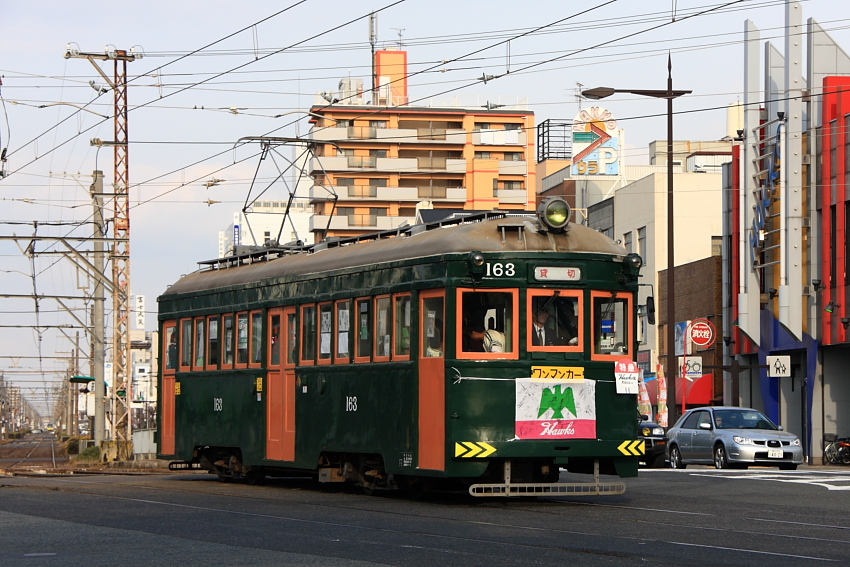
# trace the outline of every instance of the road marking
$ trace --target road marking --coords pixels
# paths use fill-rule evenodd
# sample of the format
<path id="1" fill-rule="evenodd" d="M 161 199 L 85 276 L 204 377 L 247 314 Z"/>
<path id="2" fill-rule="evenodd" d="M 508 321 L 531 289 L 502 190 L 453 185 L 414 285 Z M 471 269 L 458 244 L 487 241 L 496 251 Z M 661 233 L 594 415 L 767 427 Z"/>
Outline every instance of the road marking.
<path id="1" fill-rule="evenodd" d="M 787 554 L 736 548 L 698 544 L 670 541 L 666 541 L 665 543 L 684 546 L 740 552 L 792 558 L 805 559 L 832 562 L 837 562 L 840 560 L 817 557 Z"/>
<path id="2" fill-rule="evenodd" d="M 58 554 L 54 553 L 31 553 L 29 554 L 24 554 L 23 557 L 38 557 L 55 556 Z"/>
<path id="3" fill-rule="evenodd" d="M 687 515 L 708 516 L 715 516 L 715 514 L 682 511 L 659 509 L 626 506 L 583 502 L 578 502 L 566 501 L 568 502 L 558 501 L 561 504 L 577 505 L 590 506 L 605 507 L 634 510 L 647 511 L 681 514 Z"/>
<path id="4" fill-rule="evenodd" d="M 768 519 L 756 518 L 748 518 L 748 519 L 757 521 L 786 524 L 828 528 L 835 529 L 850 530 L 850 527 L 818 524 L 799 522 L 784 521 Z"/>
<path id="5" fill-rule="evenodd" d="M 727 474 L 722 474 L 726 471 L 718 470 L 712 474 L 707 471 L 699 473 L 688 473 L 692 476 L 716 476 L 720 478 L 739 480 L 756 480 L 820 486 L 832 491 L 850 491 L 850 476 L 839 473 L 814 473 L 806 471 L 798 472 L 782 472 L 770 473 L 758 472 Z M 845 485 L 837 485 L 830 483 L 849 483 Z"/>

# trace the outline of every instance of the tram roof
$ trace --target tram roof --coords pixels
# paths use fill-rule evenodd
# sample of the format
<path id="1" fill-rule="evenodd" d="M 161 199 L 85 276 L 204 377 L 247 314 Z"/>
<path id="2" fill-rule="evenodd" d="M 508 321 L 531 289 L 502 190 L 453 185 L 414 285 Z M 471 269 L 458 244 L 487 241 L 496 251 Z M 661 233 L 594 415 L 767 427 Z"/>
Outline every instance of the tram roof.
<path id="1" fill-rule="evenodd" d="M 490 215 L 481 215 L 477 223 L 467 218 L 463 224 L 427 227 L 420 225 L 397 231 L 393 237 L 362 241 L 352 239 L 327 247 L 321 244 L 303 248 L 303 253 L 287 254 L 285 250 L 277 251 L 285 255 L 271 259 L 265 254 L 256 254 L 245 263 L 224 259 L 203 263 L 213 266 L 185 276 L 169 287 L 162 297 L 178 294 L 198 292 L 247 284 L 273 278 L 297 275 L 306 275 L 417 258 L 471 252 L 552 252 L 605 254 L 624 257 L 628 252 L 602 233 L 582 225 L 570 224 L 566 233 L 553 233 L 540 230 L 536 217 L 529 215 L 494 218 Z"/>

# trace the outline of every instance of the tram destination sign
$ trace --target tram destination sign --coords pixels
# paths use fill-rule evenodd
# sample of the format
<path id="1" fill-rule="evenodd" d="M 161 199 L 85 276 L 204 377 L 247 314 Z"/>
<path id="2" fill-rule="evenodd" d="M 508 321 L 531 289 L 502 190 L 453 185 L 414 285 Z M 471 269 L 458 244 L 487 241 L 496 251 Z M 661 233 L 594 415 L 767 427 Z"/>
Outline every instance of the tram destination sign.
<path id="1" fill-rule="evenodd" d="M 534 278 L 538 281 L 581 281 L 581 269 L 576 267 L 549 267 L 539 266 L 534 268 Z"/>

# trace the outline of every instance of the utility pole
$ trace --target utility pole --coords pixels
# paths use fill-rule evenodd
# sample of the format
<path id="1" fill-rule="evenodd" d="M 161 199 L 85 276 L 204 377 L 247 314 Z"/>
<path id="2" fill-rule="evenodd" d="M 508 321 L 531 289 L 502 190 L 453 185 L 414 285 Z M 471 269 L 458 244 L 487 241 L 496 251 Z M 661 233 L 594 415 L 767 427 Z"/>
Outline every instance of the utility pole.
<path id="1" fill-rule="evenodd" d="M 114 240 L 112 245 L 113 325 L 112 429 L 119 459 L 131 459 L 132 423 L 130 407 L 132 382 L 129 378 L 127 368 L 130 358 L 129 322 L 130 258 L 129 181 L 127 82 L 127 63 L 141 58 L 142 54 L 124 50 L 108 49 L 103 53 L 84 53 L 69 46 L 64 58 L 83 58 L 88 60 L 114 91 L 114 140 L 107 142 L 92 139 L 92 144 L 98 146 L 112 146 L 114 150 L 114 173 L 113 190 L 114 214 L 113 218 Z M 94 60 L 114 61 L 114 74 L 111 80 Z"/>
<path id="2" fill-rule="evenodd" d="M 96 169 L 93 173 L 93 182 L 90 188 L 93 204 L 94 233 L 95 241 L 93 245 L 95 254 L 93 260 L 96 275 L 94 279 L 93 329 L 92 352 L 92 375 L 95 379 L 95 409 L 93 433 L 96 446 L 100 447 L 104 439 L 105 427 L 105 388 L 104 375 L 105 353 L 104 304 L 105 299 L 102 280 L 104 275 L 103 241 L 98 240 L 103 236 L 104 227 L 103 210 L 103 172 Z"/>

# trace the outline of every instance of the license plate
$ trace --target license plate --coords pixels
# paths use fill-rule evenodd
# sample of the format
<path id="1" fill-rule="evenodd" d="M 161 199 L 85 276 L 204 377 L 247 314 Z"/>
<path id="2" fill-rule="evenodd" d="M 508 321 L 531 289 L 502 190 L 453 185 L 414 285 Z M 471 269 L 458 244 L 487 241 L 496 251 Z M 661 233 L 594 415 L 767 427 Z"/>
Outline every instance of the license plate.
<path id="1" fill-rule="evenodd" d="M 768 458 L 783 458 L 783 450 L 779 449 L 769 449 L 768 452 Z"/>

